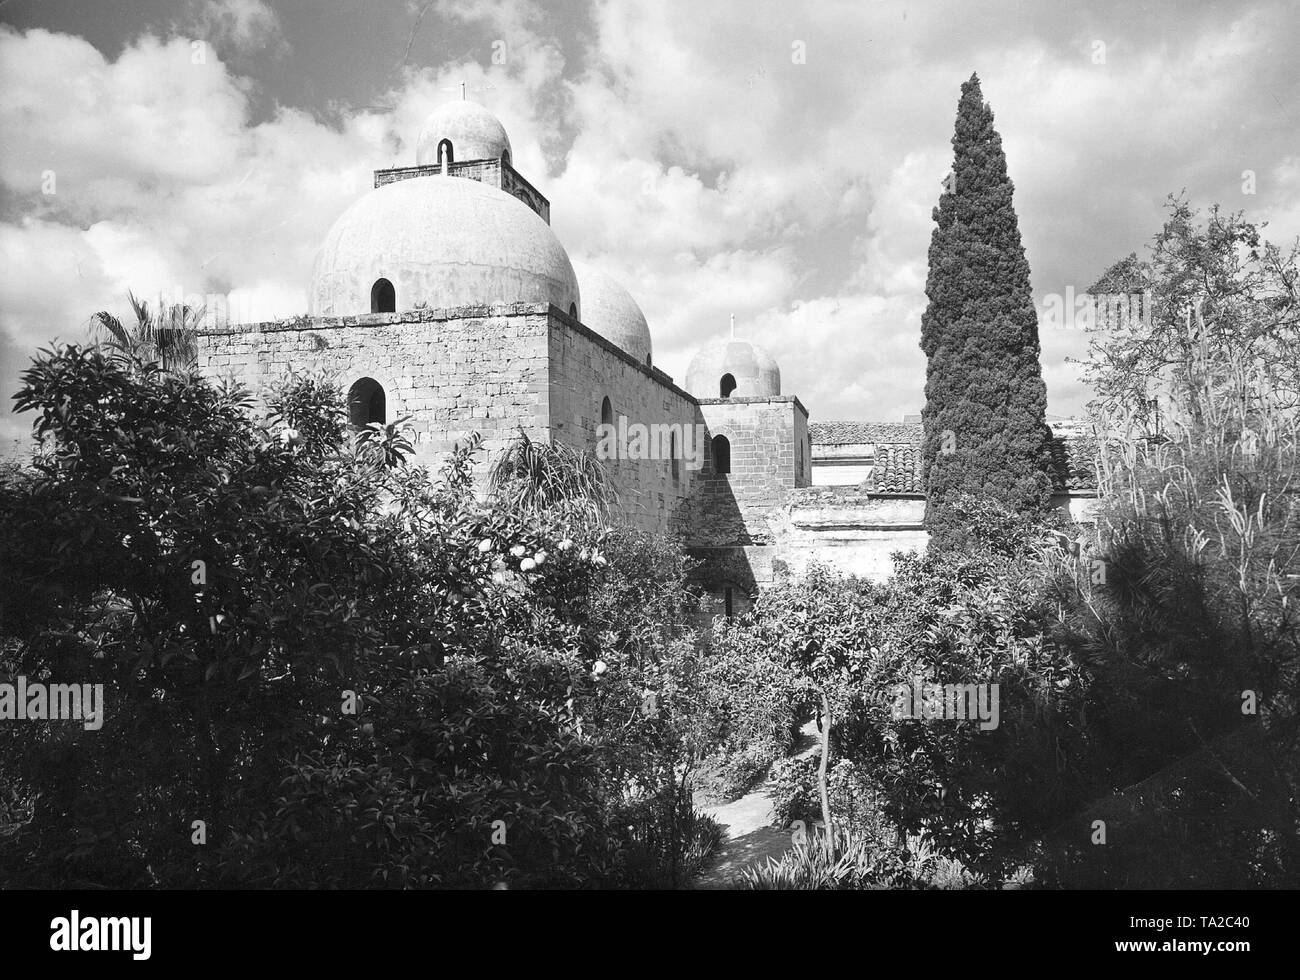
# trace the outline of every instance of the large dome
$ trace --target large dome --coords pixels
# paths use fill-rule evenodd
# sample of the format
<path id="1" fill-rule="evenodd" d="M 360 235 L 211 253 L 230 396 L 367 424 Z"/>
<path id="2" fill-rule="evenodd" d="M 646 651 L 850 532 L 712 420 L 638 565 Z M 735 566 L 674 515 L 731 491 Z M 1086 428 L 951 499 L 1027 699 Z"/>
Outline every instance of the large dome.
<path id="1" fill-rule="evenodd" d="M 448 102 L 435 109 L 426 119 L 417 142 L 417 164 L 423 166 L 439 163 L 438 146 L 444 139 L 451 144 L 452 162 L 499 158 L 510 155 L 510 142 L 502 124 L 484 107 L 474 102 L 462 100 Z"/>
<path id="2" fill-rule="evenodd" d="M 309 311 L 315 315 L 352 315 L 371 312 L 372 290 L 382 278 L 392 283 L 392 310 L 409 310 L 422 303 L 433 309 L 511 303 L 549 303 L 581 317 L 580 287 L 566 253 L 547 223 L 520 201 L 496 188 L 468 179 L 434 175 L 396 181 L 366 193 L 335 221 L 316 256 L 309 295 Z"/>
<path id="3" fill-rule="evenodd" d="M 575 267 L 580 285 L 582 298 L 582 323 L 647 366 L 651 365 L 652 343 L 649 328 L 645 317 L 635 300 L 620 283 L 599 269 L 578 262 Z"/>
<path id="4" fill-rule="evenodd" d="M 780 371 L 775 361 L 765 349 L 748 341 L 732 338 L 712 341 L 700 350 L 691 361 L 686 374 L 687 391 L 699 398 L 740 397 L 760 397 L 780 395 Z"/>

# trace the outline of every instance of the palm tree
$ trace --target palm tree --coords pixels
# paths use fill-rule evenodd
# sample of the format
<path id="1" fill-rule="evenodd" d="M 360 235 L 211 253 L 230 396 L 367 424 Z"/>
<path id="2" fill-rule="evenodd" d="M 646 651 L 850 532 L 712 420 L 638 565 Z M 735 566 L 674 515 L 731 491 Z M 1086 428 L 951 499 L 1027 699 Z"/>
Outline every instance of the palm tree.
<path id="1" fill-rule="evenodd" d="M 521 427 L 518 437 L 504 450 L 491 469 L 489 483 L 496 496 L 517 512 L 537 513 L 558 508 L 599 523 L 608 517 L 611 506 L 617 503 L 617 493 L 602 464 L 593 456 L 560 443 L 548 443 L 531 440 Z"/>
<path id="2" fill-rule="evenodd" d="M 198 358 L 197 328 L 204 315 L 204 308 L 160 302 L 156 311 L 150 309 L 149 305 L 128 292 L 135 319 L 135 323 L 128 327 L 110 313 L 102 310 L 91 317 L 92 324 L 108 334 L 106 342 L 126 355 L 144 362 L 155 362 L 165 371 L 184 371 L 196 366 Z"/>

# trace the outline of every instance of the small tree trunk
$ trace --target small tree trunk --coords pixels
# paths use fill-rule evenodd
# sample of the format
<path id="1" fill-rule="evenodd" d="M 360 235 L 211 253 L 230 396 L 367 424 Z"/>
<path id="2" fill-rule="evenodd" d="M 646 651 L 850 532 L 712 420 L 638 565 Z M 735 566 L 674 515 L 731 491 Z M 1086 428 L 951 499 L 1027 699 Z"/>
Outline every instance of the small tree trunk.
<path id="1" fill-rule="evenodd" d="M 832 822 L 827 783 L 827 771 L 829 748 L 829 741 L 832 719 L 827 696 L 822 692 L 822 710 L 823 718 L 819 772 L 819 785 L 821 800 L 822 815 L 826 839 L 825 845 L 829 854 L 834 855 L 834 827 Z"/>

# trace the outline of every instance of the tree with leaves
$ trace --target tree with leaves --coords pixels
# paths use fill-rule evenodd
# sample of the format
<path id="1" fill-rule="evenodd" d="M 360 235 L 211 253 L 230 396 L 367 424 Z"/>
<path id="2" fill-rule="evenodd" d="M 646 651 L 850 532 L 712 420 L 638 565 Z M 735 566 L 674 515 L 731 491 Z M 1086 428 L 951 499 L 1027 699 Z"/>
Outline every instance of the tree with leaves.
<path id="1" fill-rule="evenodd" d="M 926 521 L 934 548 L 961 544 L 964 532 L 955 520 L 951 502 L 964 493 L 988 496 L 1019 513 L 1042 513 L 1050 504 L 1048 432 L 1045 421 L 1046 391 L 1041 371 L 1037 319 L 1002 143 L 975 74 L 962 87 L 953 141 L 955 163 L 933 215 L 936 225 L 929 248 L 928 307 L 923 317 L 921 346 L 928 357 L 923 452 L 928 497 Z"/>
<path id="2" fill-rule="evenodd" d="M 128 293 L 135 321 L 127 325 L 107 311 L 99 311 L 91 317 L 92 323 L 105 335 L 108 346 L 141 361 L 157 363 L 165 371 L 179 371 L 195 367 L 198 359 L 197 329 L 204 316 L 203 309 L 181 304 L 160 303 L 156 309 L 151 309 L 147 303 Z"/>

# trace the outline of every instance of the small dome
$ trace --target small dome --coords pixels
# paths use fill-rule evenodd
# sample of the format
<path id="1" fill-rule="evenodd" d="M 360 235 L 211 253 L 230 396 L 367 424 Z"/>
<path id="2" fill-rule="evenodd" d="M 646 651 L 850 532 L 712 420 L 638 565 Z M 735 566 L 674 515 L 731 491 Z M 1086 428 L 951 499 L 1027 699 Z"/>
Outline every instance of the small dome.
<path id="1" fill-rule="evenodd" d="M 507 135 L 502 125 L 490 111 L 475 102 L 462 100 L 445 103 L 434 110 L 426 119 L 417 141 L 416 158 L 417 165 L 433 165 L 439 162 L 438 145 L 445 140 L 451 144 L 453 162 L 487 159 L 497 159 L 510 154 L 511 146 Z"/>
<path id="2" fill-rule="evenodd" d="M 648 323 L 637 303 L 622 285 L 601 270 L 578 262 L 575 267 L 580 285 L 582 297 L 582 323 L 645 364 L 651 364 L 652 344 Z"/>
<path id="3" fill-rule="evenodd" d="M 686 389 L 698 398 L 743 397 L 760 397 L 780 395 L 780 371 L 775 361 L 765 349 L 748 341 L 734 338 L 713 341 L 702 348 L 691 361 L 686 374 Z"/>
<path id="4" fill-rule="evenodd" d="M 578 283 L 566 253 L 548 224 L 516 198 L 479 181 L 434 175 L 396 181 L 368 192 L 336 219 L 316 256 L 309 295 L 309 311 L 315 315 L 356 315 L 378 309 L 409 310 L 422 303 L 433 309 L 513 303 L 551 303 L 566 312 L 582 310 Z M 372 296 L 387 294 L 386 306 L 372 306 Z"/>

